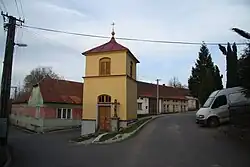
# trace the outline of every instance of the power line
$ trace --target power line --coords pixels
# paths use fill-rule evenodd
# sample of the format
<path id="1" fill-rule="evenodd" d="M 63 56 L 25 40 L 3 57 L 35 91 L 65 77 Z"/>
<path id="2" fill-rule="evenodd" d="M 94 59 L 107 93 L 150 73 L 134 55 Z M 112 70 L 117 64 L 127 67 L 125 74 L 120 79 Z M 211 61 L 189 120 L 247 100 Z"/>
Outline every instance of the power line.
<path id="1" fill-rule="evenodd" d="M 201 42 L 192 42 L 176 41 L 158 40 L 142 39 L 134 38 L 116 37 L 116 39 L 124 40 L 129 41 L 146 42 L 155 43 L 172 44 L 189 45 L 200 45 L 203 43 Z M 56 33 L 60 33 L 72 35 L 88 37 L 99 38 L 109 39 L 111 37 L 105 36 L 97 35 L 72 32 L 59 30 L 46 28 L 36 27 L 37 26 L 22 25 L 23 27 L 40 30 L 43 31 L 53 32 Z M 209 42 L 205 44 L 208 45 L 215 45 L 217 46 L 219 44 L 223 45 L 227 45 L 227 43 L 221 43 Z M 248 43 L 246 43 L 235 43 L 238 45 L 244 45 Z"/>
<path id="2" fill-rule="evenodd" d="M 18 16 L 20 17 L 19 6 L 18 8 L 17 0 L 15 0 L 15 4 L 17 9 Z"/>
<path id="3" fill-rule="evenodd" d="M 3 7 L 5 12 L 7 12 L 7 9 L 3 1 L 4 0 L 0 0 L 1 3 Z"/>

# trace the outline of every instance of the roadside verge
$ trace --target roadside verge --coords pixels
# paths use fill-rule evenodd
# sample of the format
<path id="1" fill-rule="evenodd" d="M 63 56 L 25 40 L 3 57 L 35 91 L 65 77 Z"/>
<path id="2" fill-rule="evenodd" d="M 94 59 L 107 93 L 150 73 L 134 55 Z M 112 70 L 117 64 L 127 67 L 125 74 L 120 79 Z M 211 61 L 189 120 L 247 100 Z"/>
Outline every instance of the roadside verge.
<path id="1" fill-rule="evenodd" d="M 155 119 L 164 116 L 162 115 L 156 115 L 158 116 L 154 116 L 143 118 L 139 120 L 135 123 L 127 128 L 124 129 L 118 132 L 113 132 L 99 135 L 99 136 L 92 141 L 93 144 L 108 144 L 122 141 L 131 137 L 137 133 L 140 130 L 147 124 L 151 121 Z"/>

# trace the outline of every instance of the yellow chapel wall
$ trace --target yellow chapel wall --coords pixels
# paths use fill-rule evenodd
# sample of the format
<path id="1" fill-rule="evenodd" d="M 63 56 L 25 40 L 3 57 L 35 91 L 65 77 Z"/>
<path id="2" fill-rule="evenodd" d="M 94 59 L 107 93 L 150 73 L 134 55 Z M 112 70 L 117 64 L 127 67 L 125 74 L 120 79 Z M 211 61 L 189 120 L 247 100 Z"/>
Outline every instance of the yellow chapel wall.
<path id="1" fill-rule="evenodd" d="M 129 120 L 138 118 L 137 117 L 137 82 L 134 80 L 127 78 L 127 119 Z"/>
<path id="2" fill-rule="evenodd" d="M 128 54 L 126 58 L 127 70 L 127 75 L 130 76 L 130 64 L 131 60 L 133 62 L 132 75 L 132 79 L 128 77 L 127 78 L 127 119 L 129 120 L 138 118 L 137 117 L 137 88 L 136 75 L 137 77 L 136 70 L 136 63 L 134 59 L 129 55 Z"/>
<path id="3" fill-rule="evenodd" d="M 116 98 L 120 104 L 119 108 L 118 109 L 118 115 L 120 119 L 125 120 L 127 119 L 126 112 L 127 108 L 126 103 L 126 77 L 124 76 L 118 76 L 116 77 L 110 77 L 90 78 L 85 78 L 84 85 L 83 106 L 83 110 L 82 119 L 89 119 L 91 120 L 96 119 L 97 115 L 97 98 L 99 95 L 106 94 L 111 96 L 111 100 L 113 103 Z M 111 116 L 113 116 L 113 108 L 111 109 L 112 111 Z"/>
<path id="4" fill-rule="evenodd" d="M 129 77 L 130 75 L 130 63 L 132 60 L 133 64 L 132 73 L 132 78 L 136 80 L 137 75 L 136 64 L 135 60 L 132 58 L 131 59 L 131 55 L 128 55 L 131 53 L 128 53 L 126 57 L 127 67 L 126 68 L 127 72 L 126 72 Z"/>
<path id="5" fill-rule="evenodd" d="M 99 60 L 102 58 L 106 57 L 111 59 L 111 75 L 122 75 L 126 74 L 126 52 L 124 51 L 118 51 L 114 52 L 115 51 L 111 52 L 99 53 L 94 54 L 90 54 L 86 56 L 86 61 L 85 66 L 86 64 L 85 71 L 85 76 L 99 76 Z"/>
<path id="6" fill-rule="evenodd" d="M 120 104 L 118 111 L 119 116 L 123 120 L 127 120 L 127 116 L 126 112 L 127 108 L 126 101 L 127 100 L 126 95 L 126 53 L 125 51 L 119 51 L 117 52 L 111 52 L 92 54 L 86 56 L 85 77 L 89 77 L 91 78 L 85 78 L 84 81 L 83 105 L 83 110 L 82 119 L 96 119 L 97 113 L 97 98 L 99 95 L 106 94 L 111 96 L 112 103 L 116 98 Z M 106 57 L 111 58 L 111 76 L 102 76 L 98 77 L 99 75 L 99 59 Z M 113 75 L 122 75 L 120 76 L 112 76 Z M 93 78 L 92 76 L 97 76 Z"/>

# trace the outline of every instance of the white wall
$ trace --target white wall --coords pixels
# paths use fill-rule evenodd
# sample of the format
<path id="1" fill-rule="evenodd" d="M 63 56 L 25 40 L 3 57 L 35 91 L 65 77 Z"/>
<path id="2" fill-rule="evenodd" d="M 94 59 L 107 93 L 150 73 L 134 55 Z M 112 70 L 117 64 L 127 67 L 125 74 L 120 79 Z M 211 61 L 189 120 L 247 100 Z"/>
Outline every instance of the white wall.
<path id="1" fill-rule="evenodd" d="M 137 104 L 140 103 L 142 103 L 142 108 L 140 111 L 137 107 L 137 114 L 149 114 L 149 100 L 150 99 L 146 98 L 139 97 L 137 100 Z"/>
<path id="2" fill-rule="evenodd" d="M 189 96 L 187 96 L 188 100 L 188 110 L 195 110 L 196 108 L 196 98 Z"/>

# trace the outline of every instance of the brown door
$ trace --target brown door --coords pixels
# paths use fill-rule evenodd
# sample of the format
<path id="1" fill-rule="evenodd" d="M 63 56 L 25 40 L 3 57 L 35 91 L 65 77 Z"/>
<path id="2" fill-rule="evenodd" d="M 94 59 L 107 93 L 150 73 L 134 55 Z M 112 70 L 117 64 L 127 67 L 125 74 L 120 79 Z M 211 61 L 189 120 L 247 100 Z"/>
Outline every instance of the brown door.
<path id="1" fill-rule="evenodd" d="M 111 107 L 109 106 L 99 106 L 99 117 L 100 115 L 99 119 L 100 117 L 99 122 L 100 130 L 109 131 L 110 129 L 110 123 Z"/>

